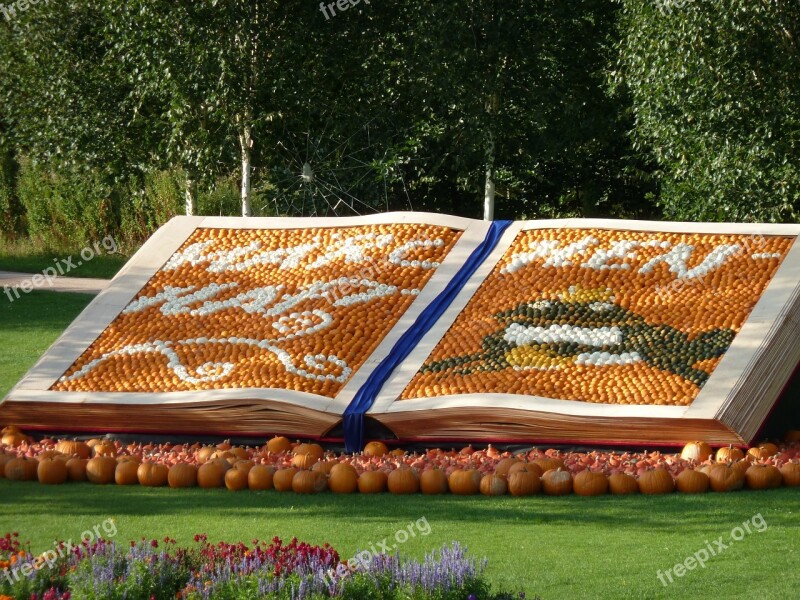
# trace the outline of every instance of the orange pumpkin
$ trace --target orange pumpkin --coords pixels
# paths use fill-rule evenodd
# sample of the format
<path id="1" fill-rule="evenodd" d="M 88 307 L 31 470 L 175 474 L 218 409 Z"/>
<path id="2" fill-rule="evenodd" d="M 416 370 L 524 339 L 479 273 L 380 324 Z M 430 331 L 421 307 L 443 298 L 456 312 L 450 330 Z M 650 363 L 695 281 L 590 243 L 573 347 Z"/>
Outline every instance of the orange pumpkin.
<path id="1" fill-rule="evenodd" d="M 744 485 L 745 477 L 743 472 L 732 465 L 719 463 L 710 468 L 707 472 L 712 490 L 716 492 L 726 492 L 741 489 Z"/>
<path id="2" fill-rule="evenodd" d="M 139 483 L 137 472 L 139 465 L 136 461 L 132 460 L 118 462 L 115 471 L 115 483 L 118 485 L 134 485 Z"/>
<path id="3" fill-rule="evenodd" d="M 53 458 L 46 458 L 39 461 L 37 467 L 37 474 L 39 482 L 43 484 L 62 484 L 68 479 L 68 470 L 64 462 Z"/>
<path id="4" fill-rule="evenodd" d="M 781 471 L 776 467 L 772 465 L 757 464 L 749 467 L 745 474 L 746 485 L 751 489 L 758 490 L 771 489 L 781 487 L 782 479 Z"/>
<path id="5" fill-rule="evenodd" d="M 197 482 L 200 488 L 218 488 L 224 486 L 225 473 L 229 470 L 230 466 L 225 459 L 216 459 L 203 463 L 197 471 Z"/>
<path id="6" fill-rule="evenodd" d="M 576 494 L 582 496 L 592 496 L 605 495 L 608 491 L 608 479 L 603 473 L 599 473 L 588 470 L 584 470 L 576 474 L 573 479 L 573 489 Z"/>
<path id="7" fill-rule="evenodd" d="M 340 463 L 333 466 L 330 471 L 328 482 L 328 487 L 333 493 L 340 494 L 349 494 L 355 492 L 358 488 L 358 474 L 355 468 L 350 464 Z"/>
<path id="8" fill-rule="evenodd" d="M 675 483 L 670 472 L 662 467 L 648 469 L 640 475 L 637 481 L 641 493 L 650 495 L 671 493 L 675 491 Z"/>
<path id="9" fill-rule="evenodd" d="M 393 494 L 411 494 L 419 492 L 419 479 L 415 470 L 409 467 L 402 466 L 389 473 L 387 480 L 388 491 Z"/>
<path id="10" fill-rule="evenodd" d="M 291 491 L 293 479 L 298 470 L 295 468 L 288 468 L 286 469 L 280 469 L 275 472 L 273 478 L 273 484 L 276 491 L 282 492 Z"/>
<path id="11" fill-rule="evenodd" d="M 545 472 L 542 477 L 542 486 L 545 494 L 553 496 L 568 495 L 573 491 L 573 480 L 571 474 L 559 467 L 555 469 L 551 469 Z"/>
<path id="12" fill-rule="evenodd" d="M 86 464 L 86 475 L 89 482 L 96 484 L 108 484 L 113 482 L 117 465 L 117 461 L 113 457 L 100 455 L 90 459 Z"/>
<path id="13" fill-rule="evenodd" d="M 249 470 L 247 482 L 250 490 L 260 491 L 273 489 L 273 478 L 276 471 L 274 467 L 265 465 L 256 465 Z"/>
<path id="14" fill-rule="evenodd" d="M 248 471 L 246 470 L 233 468 L 228 470 L 225 474 L 224 480 L 226 488 L 230 491 L 240 491 L 248 487 Z"/>
<path id="15" fill-rule="evenodd" d="M 169 468 L 165 465 L 159 463 L 149 462 L 145 462 L 138 466 L 137 473 L 139 482 L 142 486 L 149 487 L 160 487 L 166 485 L 168 481 Z"/>
<path id="16" fill-rule="evenodd" d="M 448 484 L 446 472 L 435 467 L 434 469 L 424 470 L 420 476 L 420 491 L 426 495 L 436 495 L 446 493 L 448 490 Z"/>
<path id="17" fill-rule="evenodd" d="M 364 446 L 363 454 L 367 456 L 374 457 L 379 457 L 383 456 L 389 452 L 388 447 L 383 442 L 377 441 L 371 441 Z"/>
<path id="18" fill-rule="evenodd" d="M 609 489 L 612 495 L 626 495 L 639 493 L 639 486 L 636 478 L 631 475 L 620 472 L 612 473 L 608 478 Z"/>
<path id="19" fill-rule="evenodd" d="M 675 483 L 678 491 L 682 493 L 692 494 L 697 493 L 704 493 L 708 491 L 710 483 L 709 478 L 705 473 L 699 470 L 685 469 L 676 478 Z"/>
<path id="20" fill-rule="evenodd" d="M 387 475 L 382 471 L 363 471 L 359 477 L 358 482 L 358 488 L 360 493 L 367 494 L 381 493 L 387 490 Z"/>
<path id="21" fill-rule="evenodd" d="M 505 495 L 509 489 L 505 478 L 506 477 L 496 474 L 488 474 L 483 476 L 480 485 L 480 490 L 481 494 L 489 496 L 496 496 Z"/>
<path id="22" fill-rule="evenodd" d="M 693 461 L 700 463 L 705 461 L 713 455 L 713 450 L 706 442 L 700 441 L 693 441 L 695 442 L 690 442 L 685 445 L 681 453 L 681 458 L 685 460 Z"/>
<path id="23" fill-rule="evenodd" d="M 285 437 L 281 436 L 277 436 L 270 439 L 267 443 L 267 450 L 272 453 L 277 454 L 289 452 L 292 450 L 292 445 L 289 439 Z"/>
<path id="24" fill-rule="evenodd" d="M 538 465 L 527 465 L 511 472 L 508 476 L 508 485 L 509 493 L 513 496 L 527 496 L 537 494 L 541 489 L 541 476 Z"/>
<path id="25" fill-rule="evenodd" d="M 86 443 L 74 440 L 61 440 L 55 445 L 55 450 L 65 455 L 70 456 L 74 455 L 87 460 L 91 454 L 91 448 Z"/>
<path id="26" fill-rule="evenodd" d="M 480 472 L 475 469 L 457 469 L 452 471 L 448 479 L 448 485 L 451 493 L 457 495 L 475 495 L 479 493 L 480 489 L 480 484 L 482 477 Z"/>
<path id="27" fill-rule="evenodd" d="M 170 488 L 184 488 L 193 487 L 197 485 L 198 470 L 194 465 L 187 463 L 182 462 L 174 464 L 169 470 L 167 481 Z"/>
<path id="28" fill-rule="evenodd" d="M 322 473 L 306 470 L 298 470 L 295 474 L 292 480 L 292 490 L 297 493 L 302 494 L 314 494 L 319 493 L 325 490 L 327 486 L 326 478 Z"/>

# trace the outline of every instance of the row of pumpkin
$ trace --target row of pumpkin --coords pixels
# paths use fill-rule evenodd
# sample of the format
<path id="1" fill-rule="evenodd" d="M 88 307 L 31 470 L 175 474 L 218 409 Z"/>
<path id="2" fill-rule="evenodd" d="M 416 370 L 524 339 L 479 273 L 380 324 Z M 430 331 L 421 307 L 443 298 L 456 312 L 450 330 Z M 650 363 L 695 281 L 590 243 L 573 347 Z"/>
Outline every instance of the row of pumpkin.
<path id="1" fill-rule="evenodd" d="M 0 475 L 12 480 L 38 480 L 44 484 L 58 484 L 70 481 L 87 481 L 98 484 L 217 488 L 289 491 L 315 494 L 327 489 L 334 493 L 377 493 L 472 494 L 525 496 L 543 492 L 549 495 L 577 494 L 582 495 L 685 492 L 728 491 L 743 488 L 760 489 L 800 485 L 800 447 L 791 432 L 785 445 L 762 443 L 745 452 L 733 446 L 714 450 L 703 442 L 687 443 L 680 456 L 658 453 L 603 452 L 575 453 L 537 449 L 515 455 L 492 447 L 478 451 L 469 446 L 459 451 L 430 450 L 422 455 L 390 450 L 381 442 L 370 442 L 360 455 L 336 455 L 313 443 L 293 443 L 284 437 L 275 437 L 259 448 L 236 447 L 225 441 L 215 446 L 159 444 L 130 444 L 98 439 L 87 441 L 46 439 L 36 442 L 12 427 L 4 429 L 0 451 Z"/>
<path id="2" fill-rule="evenodd" d="M 786 463 L 781 467 L 742 460 L 731 463 L 720 463 L 684 470 L 675 478 L 663 467 L 648 468 L 637 477 L 623 473 L 606 474 L 588 469 L 574 474 L 562 467 L 551 468 L 543 472 L 539 462 L 512 462 L 501 465 L 492 473 L 483 474 L 475 468 L 456 469 L 449 474 L 436 467 L 419 472 L 412 467 L 401 465 L 387 473 L 382 470 L 367 470 L 359 474 L 351 464 L 318 462 L 321 468 L 299 469 L 295 467 L 279 468 L 240 458 L 233 463 L 224 458 L 213 458 L 198 467 L 189 463 L 177 463 L 171 466 L 153 462 L 141 462 L 130 456 L 114 457 L 102 456 L 86 459 L 61 454 L 38 459 L 25 457 L 11 459 L 3 463 L 3 474 L 10 480 L 37 480 L 43 484 L 60 484 L 70 481 L 88 481 L 92 483 L 128 485 L 215 488 L 288 491 L 306 494 L 323 492 L 327 489 L 336 494 L 389 492 L 393 494 L 470 494 L 527 496 L 541 492 L 555 496 L 573 493 L 585 496 L 638 493 L 660 494 L 678 491 L 685 493 L 724 492 L 743 488 L 766 489 L 787 486 L 800 486 L 800 463 Z"/>

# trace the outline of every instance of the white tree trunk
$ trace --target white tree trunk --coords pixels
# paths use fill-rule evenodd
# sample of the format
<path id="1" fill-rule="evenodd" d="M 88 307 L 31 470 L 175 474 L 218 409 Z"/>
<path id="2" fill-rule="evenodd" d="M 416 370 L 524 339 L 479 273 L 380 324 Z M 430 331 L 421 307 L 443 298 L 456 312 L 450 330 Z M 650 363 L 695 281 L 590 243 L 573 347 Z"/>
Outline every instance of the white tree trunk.
<path id="1" fill-rule="evenodd" d="M 495 199 L 495 185 L 494 178 L 495 174 L 494 161 L 494 140 L 490 137 L 487 155 L 487 167 L 485 181 L 483 220 L 492 221 L 494 217 Z"/>
<path id="2" fill-rule="evenodd" d="M 192 175 L 187 174 L 185 182 L 185 214 L 192 217 L 195 213 L 196 207 L 197 185 L 196 181 Z"/>
<path id="3" fill-rule="evenodd" d="M 240 134 L 240 139 L 242 166 L 241 201 L 243 218 L 252 216 L 251 201 L 251 155 L 252 139 L 251 130 L 249 125 L 245 125 Z"/>

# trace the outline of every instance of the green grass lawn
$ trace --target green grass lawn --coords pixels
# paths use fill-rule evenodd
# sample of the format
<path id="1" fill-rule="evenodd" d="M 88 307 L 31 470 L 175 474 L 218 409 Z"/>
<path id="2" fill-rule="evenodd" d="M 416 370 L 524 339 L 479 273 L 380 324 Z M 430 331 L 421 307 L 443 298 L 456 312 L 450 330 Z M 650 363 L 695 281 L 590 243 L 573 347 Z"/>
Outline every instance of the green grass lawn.
<path id="1" fill-rule="evenodd" d="M 0 400 L 7 393 L 93 298 L 92 295 L 38 291 L 33 291 L 10 302 L 5 294 L 0 294 Z"/>
<path id="2" fill-rule="evenodd" d="M 0 534 L 18 530 L 36 552 L 49 548 L 54 539 L 78 539 L 83 531 L 114 517 L 120 540 L 170 536 L 187 545 L 195 533 L 207 533 L 212 540 L 242 541 L 294 536 L 313 543 L 331 542 L 345 557 L 385 540 L 392 546 L 396 532 L 424 517 L 431 528 L 429 536 L 417 535 L 401 546 L 402 551 L 418 557 L 455 539 L 465 544 L 473 554 L 489 558 L 488 577 L 494 586 L 549 598 L 748 598 L 788 599 L 796 597 L 800 576 L 796 558 L 800 550 L 800 489 L 698 496 L 567 498 L 534 497 L 529 499 L 468 497 L 299 495 L 268 493 L 104 487 L 81 484 L 47 487 L 34 483 L 13 483 L 0 478 Z M 90 296 L 36 291 L 0 308 L 0 395 L 5 394 L 90 300 Z M 728 544 L 732 530 L 759 513 L 765 519 L 767 530 L 746 535 L 719 555 L 665 587 L 656 576 L 721 537 Z"/>
<path id="3" fill-rule="evenodd" d="M 800 576 L 796 558 L 800 549 L 800 494 L 797 489 L 725 494 L 582 498 L 513 498 L 337 495 L 302 496 L 290 493 L 213 490 L 181 490 L 72 484 L 56 487 L 0 480 L 0 532 L 17 529 L 37 553 L 50 547 L 54 539 L 78 539 L 83 531 L 113 517 L 119 542 L 170 535 L 183 544 L 190 544 L 195 533 L 208 533 L 210 540 L 243 541 L 295 536 L 314 543 L 331 542 L 345 557 L 383 541 L 393 546 L 396 532 L 424 517 L 430 527 L 413 528 L 418 534 L 399 546 L 402 552 L 417 556 L 454 540 L 464 543 L 472 554 L 489 558 L 488 576 L 494 586 L 549 598 L 749 598 L 787 599 L 796 597 Z M 667 570 L 720 537 L 730 547 L 666 587 L 657 579 L 657 572 Z M 759 513 L 767 526 L 762 532 L 744 533 L 743 540 L 731 542 L 731 531 Z"/>

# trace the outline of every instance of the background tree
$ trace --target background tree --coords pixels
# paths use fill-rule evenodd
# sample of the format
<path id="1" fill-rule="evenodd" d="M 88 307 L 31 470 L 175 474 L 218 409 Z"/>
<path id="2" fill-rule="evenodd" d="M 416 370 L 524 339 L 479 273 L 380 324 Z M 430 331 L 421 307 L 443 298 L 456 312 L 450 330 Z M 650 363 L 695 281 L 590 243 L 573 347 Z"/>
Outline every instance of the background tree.
<path id="1" fill-rule="evenodd" d="M 796 221 L 800 198 L 800 41 L 800 3 L 783 0 L 733 0 L 683 3 L 679 6 L 635 0 L 623 0 L 618 81 L 630 90 L 635 118 L 633 133 L 638 151 L 651 153 L 659 167 L 660 201 L 666 216 L 673 219 L 727 221 Z"/>

